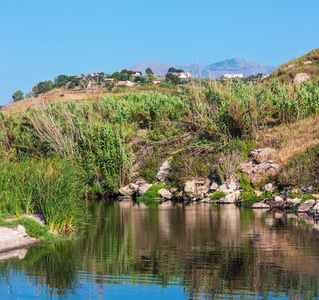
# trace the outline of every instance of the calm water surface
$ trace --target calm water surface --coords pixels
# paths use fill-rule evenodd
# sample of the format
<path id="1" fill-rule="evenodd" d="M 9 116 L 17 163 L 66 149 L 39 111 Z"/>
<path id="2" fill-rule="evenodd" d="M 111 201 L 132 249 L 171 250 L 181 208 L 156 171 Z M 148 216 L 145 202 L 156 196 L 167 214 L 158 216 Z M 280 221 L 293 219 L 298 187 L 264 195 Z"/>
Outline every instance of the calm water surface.
<path id="1" fill-rule="evenodd" d="M 0 255 L 0 299 L 165 299 L 319 299 L 319 231 L 310 219 L 277 213 L 270 214 L 264 212 L 238 208 L 233 205 L 219 206 L 212 205 L 172 206 L 169 202 L 157 207 L 151 207 L 130 202 L 116 202 L 111 204 L 101 203 L 92 203 L 94 219 L 89 229 L 76 240 L 56 244 L 42 245 L 12 253 L 16 257 L 10 258 Z"/>

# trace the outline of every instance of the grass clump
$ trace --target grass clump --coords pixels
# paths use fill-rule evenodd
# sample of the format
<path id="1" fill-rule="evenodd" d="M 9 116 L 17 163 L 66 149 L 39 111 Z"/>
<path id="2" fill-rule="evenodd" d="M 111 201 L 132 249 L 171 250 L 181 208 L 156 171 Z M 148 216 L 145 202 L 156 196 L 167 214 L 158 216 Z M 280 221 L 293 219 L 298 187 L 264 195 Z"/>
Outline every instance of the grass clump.
<path id="1" fill-rule="evenodd" d="M 208 196 L 210 197 L 208 198 L 211 198 L 215 200 L 218 200 L 226 196 L 227 194 L 225 192 L 221 191 L 216 191 Z"/>
<path id="2" fill-rule="evenodd" d="M 258 202 L 259 201 L 260 201 L 259 197 L 253 192 L 243 192 L 240 197 L 241 198 L 241 202 L 240 200 L 239 205 L 246 208 L 250 208 L 253 204 Z"/>
<path id="3" fill-rule="evenodd" d="M 156 185 L 152 185 L 142 196 L 137 197 L 137 201 L 141 201 L 142 202 L 152 200 L 158 198 L 159 198 L 158 193 L 159 190 L 164 188 L 166 187 L 162 184 L 154 184 Z"/>
<path id="4" fill-rule="evenodd" d="M 12 214 L 16 216 L 24 214 L 31 214 L 37 211 L 41 211 L 44 215 L 51 231 L 62 232 L 69 231 L 81 224 L 86 215 L 82 198 L 84 184 L 79 175 L 78 169 L 73 162 L 67 159 L 54 158 L 41 160 L 30 158 L 12 159 L 5 157 L 0 162 L 0 212 Z"/>
<path id="5" fill-rule="evenodd" d="M 10 221 L 9 222 L 2 219 L 0 219 L 0 226 L 10 227 L 8 228 L 16 227 L 17 225 L 21 225 L 26 229 L 26 233 L 31 237 L 37 238 L 38 239 L 42 241 L 53 241 L 58 239 L 59 237 L 51 232 L 49 230 L 49 226 L 46 226 L 41 224 L 35 220 L 32 219 L 27 217 L 23 217 L 16 220 Z"/>

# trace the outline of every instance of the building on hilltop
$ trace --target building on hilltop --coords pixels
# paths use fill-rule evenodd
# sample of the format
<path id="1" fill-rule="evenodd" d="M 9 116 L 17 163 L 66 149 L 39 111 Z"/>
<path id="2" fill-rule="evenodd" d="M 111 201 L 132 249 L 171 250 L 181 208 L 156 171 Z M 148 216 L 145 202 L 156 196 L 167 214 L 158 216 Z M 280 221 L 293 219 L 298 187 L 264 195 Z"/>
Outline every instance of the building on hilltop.
<path id="1" fill-rule="evenodd" d="M 134 72 L 130 75 L 136 77 L 140 77 L 142 74 L 142 72 L 138 71 L 132 71 Z"/>
<path id="2" fill-rule="evenodd" d="M 236 74 L 231 74 L 227 73 L 222 76 L 223 77 L 227 79 L 236 78 L 243 78 L 243 74 L 242 73 Z"/>
<path id="3" fill-rule="evenodd" d="M 178 77 L 181 78 L 191 78 L 192 77 L 190 72 L 180 72 L 182 73 L 178 73 Z"/>
<path id="4" fill-rule="evenodd" d="M 91 76 L 96 77 L 94 76 L 98 76 L 101 72 L 91 72 Z"/>
<path id="5" fill-rule="evenodd" d="M 152 80 L 151 82 L 154 84 L 159 84 L 163 81 L 161 80 Z"/>

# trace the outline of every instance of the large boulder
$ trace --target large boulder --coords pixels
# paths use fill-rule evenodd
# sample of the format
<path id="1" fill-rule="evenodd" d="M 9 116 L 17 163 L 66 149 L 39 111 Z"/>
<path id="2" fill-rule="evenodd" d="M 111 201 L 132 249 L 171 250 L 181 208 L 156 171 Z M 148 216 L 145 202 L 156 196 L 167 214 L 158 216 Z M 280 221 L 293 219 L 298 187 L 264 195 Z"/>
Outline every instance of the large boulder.
<path id="1" fill-rule="evenodd" d="M 184 191 L 183 189 L 184 194 L 190 194 L 194 196 L 195 197 L 202 197 L 209 191 L 210 187 L 210 180 L 208 179 L 204 180 L 197 180 L 187 181 L 184 186 Z"/>
<path id="2" fill-rule="evenodd" d="M 316 203 L 316 201 L 312 199 L 308 200 L 307 200 L 300 205 L 297 210 L 297 213 L 305 213 L 309 212 Z"/>
<path id="3" fill-rule="evenodd" d="M 260 163 L 268 161 L 270 158 L 271 160 L 271 155 L 274 151 L 273 149 L 269 148 L 263 148 L 259 149 L 255 149 L 255 150 L 251 152 L 249 156 L 253 158 L 252 159 L 257 163 Z"/>
<path id="4" fill-rule="evenodd" d="M 269 209 L 270 207 L 271 206 L 267 204 L 262 202 L 258 202 L 258 203 L 253 204 L 251 208 L 254 209 Z"/>
<path id="5" fill-rule="evenodd" d="M 313 208 L 314 212 L 314 215 L 317 219 L 319 216 L 319 201 L 318 204 L 317 202 Z"/>
<path id="6" fill-rule="evenodd" d="M 240 192 L 238 191 L 234 192 L 228 194 L 224 197 L 216 201 L 216 203 L 222 204 L 226 204 L 235 203 L 237 201 L 240 194 Z"/>
<path id="7" fill-rule="evenodd" d="M 166 160 L 161 166 L 159 171 L 156 176 L 156 177 L 159 181 L 164 182 L 167 177 L 167 176 L 169 173 L 170 169 L 170 165 L 168 160 Z"/>
<path id="8" fill-rule="evenodd" d="M 301 203 L 301 199 L 300 198 L 296 198 L 292 199 L 291 198 L 287 198 L 286 200 L 287 202 L 293 204 L 291 205 L 295 205 Z"/>
<path id="9" fill-rule="evenodd" d="M 137 190 L 139 196 L 141 196 L 153 185 L 151 184 L 146 183 L 144 184 L 140 186 L 139 185 L 138 192 Z"/>
<path id="10" fill-rule="evenodd" d="M 131 186 L 126 186 L 124 187 L 123 187 L 119 189 L 119 193 L 123 196 L 133 196 L 134 192 L 135 192 L 134 190 L 129 187 Z"/>
<path id="11" fill-rule="evenodd" d="M 169 200 L 171 199 L 173 195 L 171 194 L 169 190 L 163 188 L 162 190 L 161 188 L 158 192 L 158 195 L 163 198 Z"/>

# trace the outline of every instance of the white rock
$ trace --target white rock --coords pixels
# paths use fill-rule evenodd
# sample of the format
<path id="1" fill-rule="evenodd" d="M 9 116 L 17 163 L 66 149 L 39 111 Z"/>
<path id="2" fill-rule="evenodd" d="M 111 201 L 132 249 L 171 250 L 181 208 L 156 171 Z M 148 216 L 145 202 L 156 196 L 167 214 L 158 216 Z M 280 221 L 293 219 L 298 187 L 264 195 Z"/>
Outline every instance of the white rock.
<path id="1" fill-rule="evenodd" d="M 168 160 L 166 160 L 161 166 L 159 171 L 156 176 L 157 179 L 162 182 L 165 181 L 166 178 L 169 173 L 170 169 L 170 165 Z"/>
<path id="2" fill-rule="evenodd" d="M 319 214 L 319 201 L 318 204 L 317 202 L 313 208 L 314 212 L 315 217 L 316 216 L 318 216 Z"/>
<path id="3" fill-rule="evenodd" d="M 286 202 L 287 200 L 287 202 L 293 204 L 291 205 L 295 205 L 301 203 L 301 199 L 297 198 L 292 199 L 288 198 L 287 198 Z"/>
<path id="4" fill-rule="evenodd" d="M 266 190 L 268 192 L 272 191 L 273 187 L 274 186 L 270 183 L 269 183 L 264 186 L 264 190 Z"/>
<path id="5" fill-rule="evenodd" d="M 227 184 L 225 184 L 221 185 L 218 189 L 218 191 L 226 192 L 228 189 L 226 185 Z"/>
<path id="6" fill-rule="evenodd" d="M 305 213 L 309 211 L 316 203 L 316 201 L 312 199 L 308 200 L 307 200 L 301 204 L 298 208 L 297 212 L 300 213 Z"/>
<path id="7" fill-rule="evenodd" d="M 213 181 L 211 184 L 209 189 L 214 191 L 218 189 L 218 184 L 217 183 Z"/>
<path id="8" fill-rule="evenodd" d="M 258 203 L 253 204 L 251 208 L 254 209 L 267 209 L 271 207 L 267 204 L 262 202 L 258 202 Z"/>
<path id="9" fill-rule="evenodd" d="M 233 190 L 235 190 L 237 187 L 236 183 L 232 181 L 228 184 L 227 188 L 228 186 L 228 189 Z"/>
<path id="10" fill-rule="evenodd" d="M 282 197 L 278 196 L 275 196 L 274 199 L 275 202 L 283 202 L 284 201 Z"/>
<path id="11" fill-rule="evenodd" d="M 123 187 L 119 189 L 119 193 L 124 196 L 133 196 L 134 192 L 129 186 L 124 186 L 126 187 Z"/>
<path id="12" fill-rule="evenodd" d="M 140 186 L 139 185 L 138 191 L 138 195 L 141 196 L 153 185 L 151 184 L 146 183 L 144 184 Z"/>
<path id="13" fill-rule="evenodd" d="M 185 181 L 184 189 L 184 193 L 194 193 L 195 191 L 195 181 L 187 181 L 186 183 Z"/>
<path id="14" fill-rule="evenodd" d="M 170 200 L 172 198 L 172 194 L 166 189 L 162 188 L 164 189 L 160 189 L 158 192 L 158 195 L 163 198 Z"/>
<path id="15" fill-rule="evenodd" d="M 130 185 L 129 186 L 132 191 L 135 192 L 137 191 L 139 186 L 136 184 L 130 183 Z"/>

